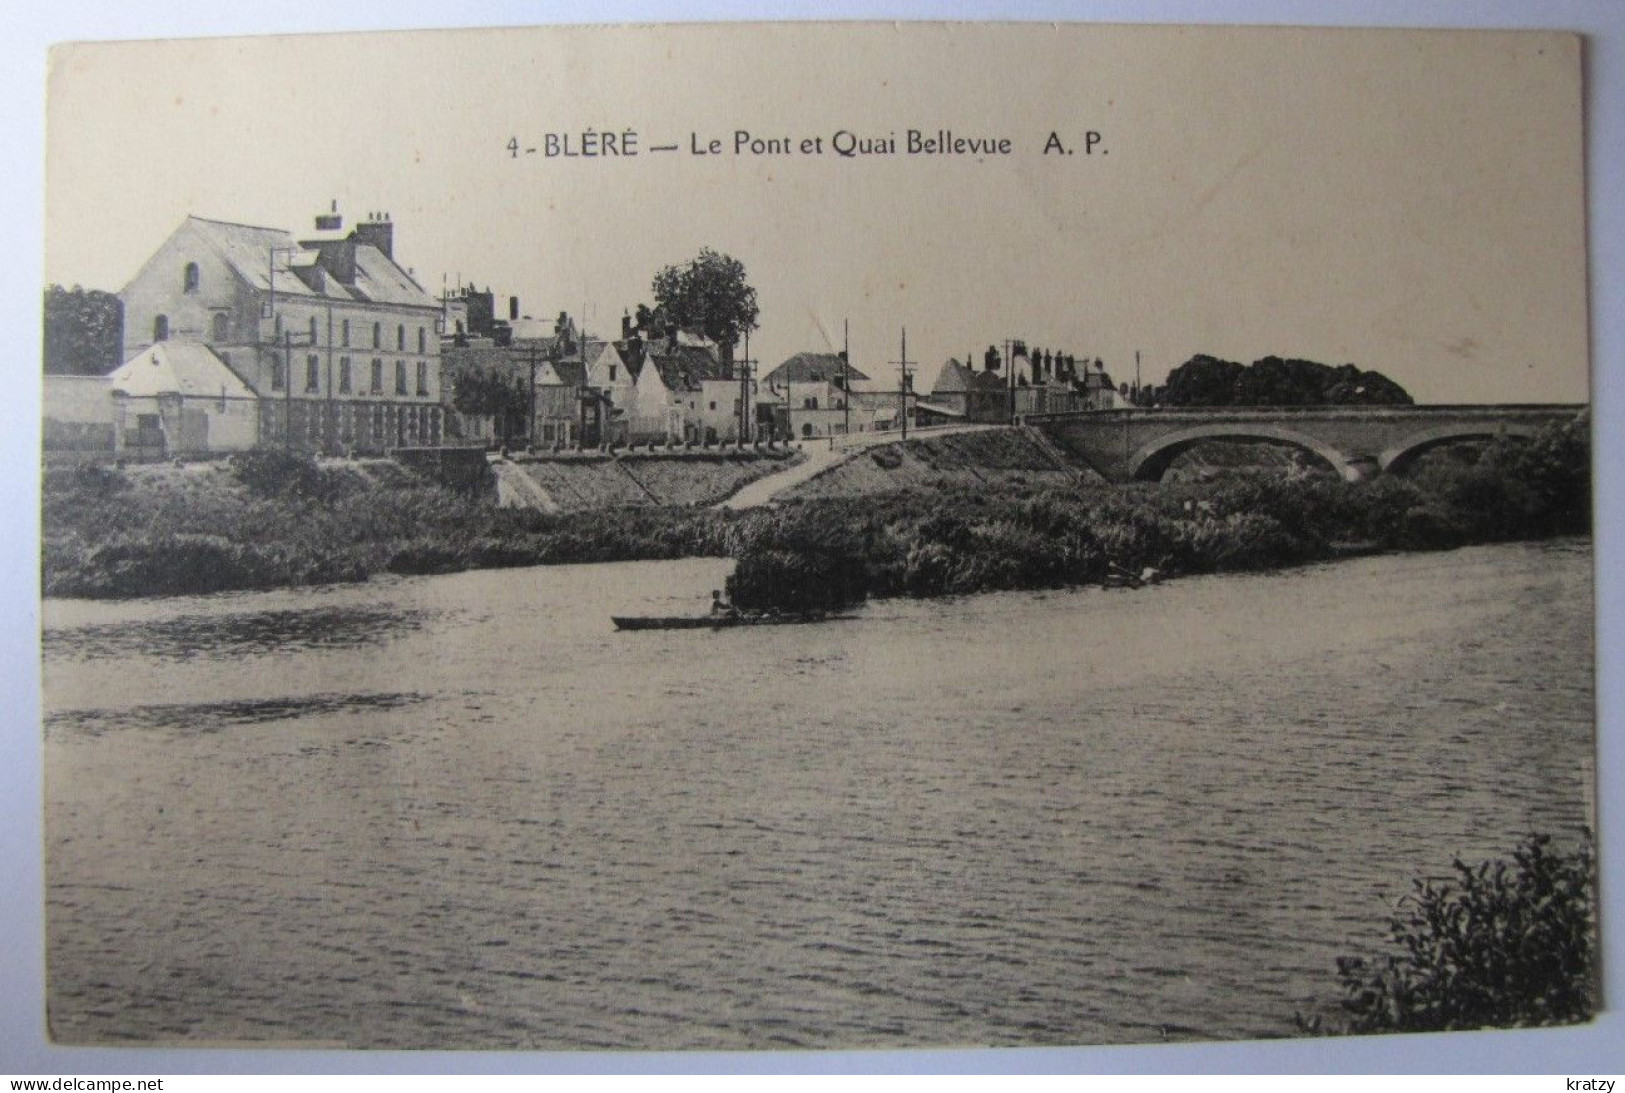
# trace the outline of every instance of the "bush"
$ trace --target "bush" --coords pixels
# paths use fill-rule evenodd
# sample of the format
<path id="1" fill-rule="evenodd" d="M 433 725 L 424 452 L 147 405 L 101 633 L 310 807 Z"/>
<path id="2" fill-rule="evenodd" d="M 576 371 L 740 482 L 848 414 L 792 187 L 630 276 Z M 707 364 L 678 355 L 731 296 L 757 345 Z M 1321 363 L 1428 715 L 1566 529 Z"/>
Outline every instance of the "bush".
<path id="1" fill-rule="evenodd" d="M 1595 940 L 1593 853 L 1589 833 L 1574 853 L 1554 852 L 1549 835 L 1531 835 L 1514 853 L 1512 862 L 1487 861 L 1474 868 L 1456 858 L 1451 881 L 1418 881 L 1389 926 L 1401 954 L 1376 959 L 1340 958 L 1338 969 L 1352 1032 L 1458 1031 L 1487 1027 L 1542 1026 L 1588 1021 L 1597 1009 L 1598 989 Z"/>
<path id="2" fill-rule="evenodd" d="M 262 497 L 296 496 L 315 499 L 325 497 L 329 491 L 323 473 L 312 456 L 275 449 L 254 449 L 233 454 L 230 459 L 232 474 L 251 492 Z"/>
<path id="3" fill-rule="evenodd" d="M 862 601 L 866 593 L 866 581 L 862 559 L 819 552 L 799 553 L 769 550 L 748 555 L 740 560 L 725 584 L 729 598 L 737 606 L 748 609 L 777 609 L 794 612 L 833 610 Z"/>

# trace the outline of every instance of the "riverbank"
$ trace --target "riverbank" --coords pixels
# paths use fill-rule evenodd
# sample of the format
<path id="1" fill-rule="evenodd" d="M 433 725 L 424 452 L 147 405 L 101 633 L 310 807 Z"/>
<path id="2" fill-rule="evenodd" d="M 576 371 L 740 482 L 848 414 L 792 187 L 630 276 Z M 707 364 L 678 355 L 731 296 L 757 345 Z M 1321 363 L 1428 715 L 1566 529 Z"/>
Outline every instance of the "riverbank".
<path id="1" fill-rule="evenodd" d="M 959 439 L 960 463 L 969 445 L 1010 445 L 992 434 L 910 442 L 869 451 L 771 508 L 741 511 L 649 504 L 550 512 L 453 492 L 386 461 L 323 466 L 269 452 L 200 467 L 85 468 L 50 472 L 45 482 L 43 580 L 45 595 L 106 598 L 220 591 L 361 580 L 374 573 L 426 573 L 556 563 L 711 557 L 738 558 L 733 595 L 741 605 L 793 607 L 878 596 L 925 596 L 1096 583 L 1115 567 L 1185 574 L 1255 570 L 1329 559 L 1350 549 L 1430 549 L 1590 532 L 1589 425 L 1583 417 L 1527 443 L 1503 442 L 1467 458 L 1442 458 L 1410 474 L 1357 483 L 1272 470 L 1237 469 L 1209 480 L 1111 486 L 1032 450 L 1003 452 L 1008 466 L 949 466 L 942 446 Z M 887 471 L 909 479 L 887 493 Z"/>

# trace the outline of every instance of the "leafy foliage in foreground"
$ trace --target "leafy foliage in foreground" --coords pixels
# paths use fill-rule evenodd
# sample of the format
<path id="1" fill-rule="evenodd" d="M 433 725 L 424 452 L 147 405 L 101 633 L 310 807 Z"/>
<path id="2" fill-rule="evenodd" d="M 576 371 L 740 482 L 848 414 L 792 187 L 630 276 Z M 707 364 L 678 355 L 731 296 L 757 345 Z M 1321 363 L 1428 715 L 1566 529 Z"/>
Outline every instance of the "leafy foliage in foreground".
<path id="1" fill-rule="evenodd" d="M 1584 1022 L 1595 1014 L 1598 997 L 1598 972 L 1595 954 L 1595 859 L 1589 837 L 1572 853 L 1555 850 L 1548 835 L 1532 835 L 1514 852 L 1512 861 L 1486 861 L 1475 867 L 1456 859 L 1451 880 L 1418 882 L 1389 925 L 1399 954 L 1379 958 L 1345 957 L 1337 961 L 1351 1033 L 1453 1031 L 1492 1027 L 1544 1026 Z"/>

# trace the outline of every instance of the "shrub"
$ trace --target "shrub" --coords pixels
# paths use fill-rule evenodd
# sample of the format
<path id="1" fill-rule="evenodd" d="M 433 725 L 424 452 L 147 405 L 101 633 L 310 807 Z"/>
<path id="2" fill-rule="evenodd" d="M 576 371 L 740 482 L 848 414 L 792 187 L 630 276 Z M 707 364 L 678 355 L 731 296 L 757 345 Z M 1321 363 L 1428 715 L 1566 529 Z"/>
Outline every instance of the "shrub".
<path id="1" fill-rule="evenodd" d="M 275 449 L 253 449 L 234 454 L 230 459 L 231 472 L 249 491 L 263 497 L 296 496 L 316 499 L 327 495 L 324 477 L 314 458 L 308 455 Z"/>
<path id="2" fill-rule="evenodd" d="M 1400 953 L 1376 959 L 1349 957 L 1337 961 L 1352 1032 L 1451 1031 L 1493 1027 L 1557 1025 L 1587 1020 L 1596 1012 L 1598 992 L 1595 938 L 1593 853 L 1589 833 L 1574 853 L 1555 852 L 1547 835 L 1532 835 L 1514 852 L 1512 861 L 1486 861 L 1475 868 L 1455 858 L 1452 880 L 1418 881 L 1389 926 Z"/>
<path id="3" fill-rule="evenodd" d="M 729 598 L 737 606 L 750 609 L 775 608 L 792 612 L 831 610 L 859 602 L 865 598 L 866 584 L 862 559 L 819 552 L 794 553 L 776 550 L 767 550 L 742 557 L 726 583 Z"/>

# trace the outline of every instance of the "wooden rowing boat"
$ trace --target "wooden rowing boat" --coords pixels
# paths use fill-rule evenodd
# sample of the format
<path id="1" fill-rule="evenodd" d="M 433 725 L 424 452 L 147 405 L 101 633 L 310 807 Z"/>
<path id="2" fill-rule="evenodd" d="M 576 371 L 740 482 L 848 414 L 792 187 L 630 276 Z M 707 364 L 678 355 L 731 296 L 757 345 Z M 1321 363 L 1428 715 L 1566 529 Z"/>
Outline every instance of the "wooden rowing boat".
<path id="1" fill-rule="evenodd" d="M 751 615 L 747 614 L 695 616 L 645 616 L 639 617 L 611 616 L 614 626 L 620 630 L 716 629 L 746 626 L 790 625 L 851 619 L 853 615 L 812 613 L 803 614 Z"/>

